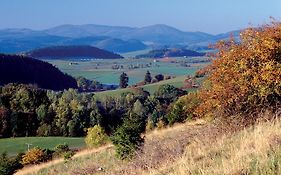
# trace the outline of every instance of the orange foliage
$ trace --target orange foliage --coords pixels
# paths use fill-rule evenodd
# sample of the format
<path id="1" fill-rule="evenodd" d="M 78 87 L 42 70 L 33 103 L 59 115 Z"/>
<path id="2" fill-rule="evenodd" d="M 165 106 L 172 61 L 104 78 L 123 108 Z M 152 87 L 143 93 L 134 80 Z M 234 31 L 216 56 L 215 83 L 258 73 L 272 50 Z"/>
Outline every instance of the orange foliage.
<path id="1" fill-rule="evenodd" d="M 37 164 L 44 161 L 46 159 L 46 155 L 43 151 L 42 149 L 36 147 L 34 148 L 33 148 L 28 151 L 23 155 L 22 160 L 22 164 L 24 165 L 33 164 Z"/>
<path id="2" fill-rule="evenodd" d="M 251 112 L 262 109 L 269 106 L 272 107 L 277 105 L 280 103 L 281 95 L 281 23 L 277 22 L 272 22 L 271 24 L 265 25 L 258 28 L 248 28 L 240 34 L 240 43 L 236 43 L 232 37 L 229 41 L 219 41 L 215 47 L 219 50 L 208 70 L 209 77 L 205 83 L 204 88 L 200 91 L 200 96 L 203 101 L 196 111 L 197 115 L 204 115 L 210 112 L 219 111 L 230 113 Z"/>

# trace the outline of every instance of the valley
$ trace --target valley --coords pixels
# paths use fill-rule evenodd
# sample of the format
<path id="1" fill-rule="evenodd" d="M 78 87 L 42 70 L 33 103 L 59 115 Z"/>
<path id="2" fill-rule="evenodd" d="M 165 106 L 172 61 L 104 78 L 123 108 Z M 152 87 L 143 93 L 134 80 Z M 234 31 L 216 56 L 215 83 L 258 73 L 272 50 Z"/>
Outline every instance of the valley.
<path id="1" fill-rule="evenodd" d="M 133 1 L 129 0 L 118 1 L 114 0 L 101 1 L 85 0 L 50 0 L 46 1 L 30 0 L 0 1 L 0 175 L 281 175 L 281 4 L 280 0 L 261 1 L 251 0 L 224 1 L 214 0 L 209 2 L 176 0 L 172 1 L 154 0 Z"/>
<path id="2" fill-rule="evenodd" d="M 154 77 L 157 74 L 162 74 L 166 76 L 176 77 L 180 76 L 193 75 L 199 69 L 209 64 L 208 57 L 193 57 L 189 58 L 177 57 L 176 58 L 156 59 L 152 58 L 136 59 L 127 58 L 123 59 L 106 59 L 87 60 L 83 61 L 79 60 L 65 60 L 51 59 L 45 60 L 54 65 L 64 72 L 75 77 L 82 76 L 86 78 L 91 80 L 95 80 L 105 84 L 119 84 L 119 77 L 122 72 L 126 72 L 129 77 L 129 85 L 135 84 L 144 80 L 145 71 L 149 70 Z"/>

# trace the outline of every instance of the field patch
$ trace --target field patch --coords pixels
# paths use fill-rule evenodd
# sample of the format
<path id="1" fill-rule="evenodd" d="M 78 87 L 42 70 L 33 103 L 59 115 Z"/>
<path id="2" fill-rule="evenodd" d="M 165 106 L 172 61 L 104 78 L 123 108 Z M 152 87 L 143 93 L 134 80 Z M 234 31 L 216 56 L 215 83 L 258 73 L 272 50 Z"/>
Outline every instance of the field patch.
<path id="1" fill-rule="evenodd" d="M 20 152 L 26 152 L 28 148 L 28 143 L 30 148 L 37 147 L 53 149 L 56 145 L 65 143 L 69 145 L 70 148 L 75 149 L 80 149 L 86 147 L 84 142 L 84 138 L 62 137 L 22 137 L 18 138 L 10 138 L 0 139 L 0 154 L 5 152 L 10 155 L 14 155 Z"/>

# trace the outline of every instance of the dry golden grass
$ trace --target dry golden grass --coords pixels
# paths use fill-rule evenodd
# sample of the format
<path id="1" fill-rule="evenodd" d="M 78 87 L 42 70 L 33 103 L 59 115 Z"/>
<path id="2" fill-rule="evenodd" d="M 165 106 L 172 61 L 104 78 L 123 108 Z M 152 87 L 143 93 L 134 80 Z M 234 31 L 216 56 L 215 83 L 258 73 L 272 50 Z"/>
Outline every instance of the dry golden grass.
<path id="1" fill-rule="evenodd" d="M 58 162 L 50 163 L 38 167 L 32 167 L 28 169 L 21 171 L 21 174 L 43 174 L 54 175 L 58 174 L 62 175 L 71 174 L 79 175 L 98 174 L 112 174 L 116 175 L 121 174 L 141 174 L 152 169 L 159 168 L 164 165 L 168 165 L 177 160 L 183 155 L 185 148 L 190 142 L 199 137 L 203 138 L 212 133 L 211 137 L 216 137 L 219 133 L 223 133 L 220 127 L 218 127 L 209 122 L 202 120 L 198 120 L 176 125 L 170 128 L 166 128 L 162 130 L 156 130 L 146 134 L 144 147 L 141 151 L 136 153 L 137 155 L 132 161 L 121 161 L 114 157 L 114 148 L 103 149 L 97 152 L 90 152 L 81 156 L 75 157 L 70 161 L 65 164 L 62 160 Z M 34 171 L 31 169 L 34 168 Z"/>
<path id="2" fill-rule="evenodd" d="M 221 174 L 225 175 L 227 174 L 231 175 L 262 174 L 281 174 L 281 121 L 280 119 L 272 121 L 262 122 L 239 132 L 227 135 L 217 139 L 216 142 L 209 142 L 198 140 L 187 146 L 184 155 L 175 163 L 169 167 L 164 167 L 156 170 L 152 170 L 147 174 L 164 174 L 187 175 L 191 174 L 202 175 L 217 175 Z"/>
<path id="3" fill-rule="evenodd" d="M 57 159 L 44 163 L 43 163 L 36 165 L 28 166 L 22 169 L 21 169 L 14 174 L 16 175 L 20 175 L 33 174 L 37 174 L 40 170 L 51 167 L 64 163 L 64 159 L 62 158 L 58 159 Z M 106 150 L 114 146 L 112 145 L 106 145 L 96 149 L 91 149 L 83 150 L 74 155 L 72 159 L 77 159 L 81 157 L 82 157 Z"/>
<path id="4" fill-rule="evenodd" d="M 181 175 L 190 174 L 204 174 L 208 175 L 227 174 L 281 174 L 280 162 L 281 160 L 281 120 L 269 121 L 268 122 L 262 121 L 260 124 L 248 127 L 244 129 L 247 124 L 235 117 L 230 117 L 228 121 L 216 120 L 211 121 L 199 120 L 176 125 L 172 127 L 150 132 L 145 135 L 145 143 L 143 149 L 137 153 L 135 158 L 128 162 L 119 160 L 114 155 L 114 148 L 110 147 L 96 151 L 81 153 L 70 161 L 66 163 L 62 161 L 58 162 L 50 162 L 50 165 L 38 168 L 33 167 L 35 171 L 31 170 L 21 174 L 31 174 L 66 175 L 70 174 L 77 175 L 104 174 L 116 175 L 163 174 L 177 174 Z"/>

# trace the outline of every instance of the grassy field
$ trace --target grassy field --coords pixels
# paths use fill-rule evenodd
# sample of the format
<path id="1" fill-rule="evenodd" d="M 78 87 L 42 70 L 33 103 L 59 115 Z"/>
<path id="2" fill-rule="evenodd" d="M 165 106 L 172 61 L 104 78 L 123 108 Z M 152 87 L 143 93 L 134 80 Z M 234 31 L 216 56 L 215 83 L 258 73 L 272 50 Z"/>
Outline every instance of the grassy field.
<path id="1" fill-rule="evenodd" d="M 38 147 L 45 148 L 53 149 L 56 145 L 65 143 L 69 145 L 71 149 L 72 148 L 77 149 L 83 148 L 85 147 L 84 138 L 79 138 L 61 137 L 22 137 L 18 138 L 10 138 L 0 139 L 0 153 L 6 152 L 10 155 L 14 155 L 20 152 L 25 152 L 27 149 L 27 143 L 32 144 L 30 148 L 38 146 Z"/>
<path id="2" fill-rule="evenodd" d="M 146 85 L 140 87 L 152 94 L 159 88 L 159 86 L 166 84 L 169 84 L 179 88 L 183 86 L 183 82 L 186 77 L 187 76 L 180 76 L 169 80 L 165 80 L 160 82 Z M 132 88 L 127 88 L 125 89 L 120 89 L 108 91 L 98 92 L 95 93 L 96 98 L 99 99 L 103 98 L 104 97 L 109 96 L 114 97 L 119 96 L 123 93 L 129 92 L 133 92 L 135 90 Z"/>
<path id="3" fill-rule="evenodd" d="M 178 58 L 160 59 L 159 62 L 154 62 L 154 59 L 117 59 L 106 59 L 94 60 L 82 61 L 60 60 L 45 60 L 48 62 L 56 66 L 62 71 L 71 75 L 75 77 L 82 76 L 92 80 L 96 80 L 102 83 L 107 84 L 119 84 L 119 77 L 122 72 L 126 72 L 129 77 L 129 84 L 131 85 L 141 81 L 143 81 L 146 71 L 150 71 L 153 77 L 157 74 L 162 73 L 160 74 L 174 76 L 190 75 L 194 74 L 196 70 L 206 65 L 205 63 L 201 64 L 197 64 L 191 63 L 194 61 L 207 59 L 203 57 L 199 57 L 197 58 Z M 123 69 L 111 69 L 115 65 L 123 66 Z M 137 66 L 138 68 L 131 69 L 130 66 Z M 186 67 L 183 65 L 184 63 L 189 65 L 191 67 Z M 77 64 L 70 64 L 74 62 Z"/>

